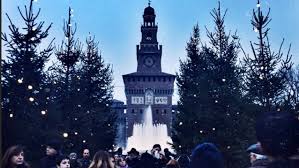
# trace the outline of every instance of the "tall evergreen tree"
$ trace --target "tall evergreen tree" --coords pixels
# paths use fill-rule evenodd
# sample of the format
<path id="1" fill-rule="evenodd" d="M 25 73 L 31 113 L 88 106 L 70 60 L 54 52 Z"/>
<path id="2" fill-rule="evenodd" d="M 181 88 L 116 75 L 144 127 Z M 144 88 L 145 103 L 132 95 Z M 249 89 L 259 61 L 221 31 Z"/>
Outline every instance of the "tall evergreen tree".
<path id="1" fill-rule="evenodd" d="M 78 108 L 79 104 L 74 99 L 78 98 L 77 89 L 75 86 L 78 82 L 80 78 L 77 74 L 77 70 L 76 66 L 79 60 L 82 50 L 80 42 L 74 38 L 77 29 L 76 24 L 72 26 L 72 19 L 71 21 L 72 14 L 72 10 L 70 6 L 68 12 L 68 17 L 67 21 L 65 21 L 63 29 L 65 38 L 62 43 L 57 49 L 55 53 L 59 62 L 51 67 L 53 70 L 52 76 L 54 74 L 53 83 L 56 87 L 55 92 L 53 92 L 55 99 L 53 102 L 57 108 L 53 109 L 55 113 L 60 113 L 60 119 L 58 128 L 58 132 L 66 138 L 66 144 L 67 148 L 72 148 L 76 145 L 73 143 L 77 141 L 75 126 L 77 122 Z"/>
<path id="2" fill-rule="evenodd" d="M 222 15 L 219 1 L 218 9 L 213 9 L 211 14 L 214 19 L 215 27 L 215 32 L 210 32 L 207 28 L 207 34 L 211 46 L 209 55 L 213 58 L 211 63 L 214 67 L 212 74 L 212 78 L 211 87 L 213 88 L 212 95 L 216 103 L 210 107 L 210 111 L 214 111 L 216 115 L 208 119 L 210 122 L 209 127 L 213 126 L 216 130 L 209 135 L 203 135 L 202 140 L 208 138 L 215 142 L 223 153 L 225 158 L 227 167 L 238 167 L 241 165 L 245 165 L 247 161 L 245 150 L 254 139 L 254 110 L 248 110 L 248 105 L 242 97 L 242 86 L 241 88 L 242 74 L 241 68 L 237 64 L 238 53 L 240 48 L 237 35 L 230 35 L 225 32 L 224 18 L 225 18 L 227 10 Z"/>
<path id="3" fill-rule="evenodd" d="M 0 35 L 7 48 L 7 57 L 2 60 L 2 98 L 2 122 L 3 138 L 2 144 L 4 149 L 13 144 L 23 144 L 30 148 L 39 148 L 40 139 L 43 131 L 40 128 L 42 124 L 43 115 L 47 108 L 45 95 L 49 90 L 44 86 L 45 75 L 43 71 L 45 64 L 52 52 L 53 48 L 51 42 L 48 47 L 42 50 L 38 50 L 38 48 L 42 42 L 48 35 L 51 24 L 44 29 L 44 22 L 37 22 L 37 19 L 40 13 L 40 8 L 36 14 L 33 9 L 33 0 L 31 0 L 28 9 L 26 5 L 23 13 L 19 7 L 18 8 L 21 16 L 24 22 L 25 26 L 20 29 L 12 21 L 8 14 L 6 14 L 10 24 L 9 27 L 10 33 L 8 37 L 4 32 Z"/>
<path id="4" fill-rule="evenodd" d="M 252 102 L 258 104 L 263 108 L 262 111 L 272 111 L 276 104 L 278 106 L 281 100 L 280 97 L 286 87 L 287 77 L 288 72 L 292 66 L 291 59 L 290 50 L 290 46 L 284 60 L 283 58 L 283 54 L 281 50 L 284 40 L 282 42 L 278 52 L 273 52 L 272 48 L 271 48 L 268 34 L 270 29 L 267 26 L 271 20 L 269 16 L 270 12 L 270 7 L 268 12 L 265 16 L 261 9 L 260 1 L 258 0 L 257 3 L 257 10 L 253 10 L 253 17 L 251 23 L 253 26 L 254 30 L 257 34 L 258 42 L 254 43 L 251 42 L 251 46 L 253 54 L 253 56 L 245 55 L 244 62 L 243 60 L 247 72 L 245 84 L 246 84 L 248 98 L 252 100 Z"/>
<path id="5" fill-rule="evenodd" d="M 199 138 L 197 134 L 200 130 L 197 124 L 199 124 L 198 117 L 198 111 L 202 111 L 204 107 L 208 106 L 211 101 L 209 95 L 209 88 L 208 79 L 208 75 L 211 71 L 210 67 L 208 67 L 206 57 L 202 51 L 200 51 L 200 39 L 199 28 L 197 24 L 193 29 L 193 33 L 187 45 L 186 49 L 187 53 L 187 57 L 185 61 L 180 60 L 180 73 L 177 74 L 177 80 L 178 90 L 180 98 L 178 102 L 178 111 L 176 115 L 176 120 L 173 126 L 174 130 L 172 138 L 174 147 L 179 152 L 190 153 L 193 147 L 199 142 Z"/>
<path id="6" fill-rule="evenodd" d="M 112 84 L 112 70 L 109 64 L 105 64 L 103 59 L 98 50 L 98 43 L 90 36 L 86 40 L 86 45 L 87 45 L 85 53 L 82 57 L 81 62 L 82 62 L 80 72 L 79 74 L 80 78 L 79 86 L 81 107 L 80 108 L 82 112 L 79 118 L 80 128 L 81 132 L 87 140 L 89 144 L 93 145 L 93 149 L 111 149 L 115 138 L 116 129 L 115 124 L 115 117 L 111 110 L 112 96 L 113 87 Z"/>
<path id="7" fill-rule="evenodd" d="M 214 19 L 215 25 L 215 31 L 211 32 L 207 30 L 207 35 L 209 39 L 210 45 L 199 46 L 200 41 L 199 38 L 198 26 L 194 27 L 194 32 L 190 40 L 187 45 L 187 60 L 180 63 L 180 73 L 177 77 L 179 90 L 180 99 L 178 105 L 178 112 L 174 128 L 175 129 L 173 139 L 175 148 L 183 151 L 190 152 L 198 143 L 207 142 L 212 142 L 216 144 L 223 153 L 225 158 L 227 167 L 236 167 L 245 164 L 245 160 L 246 156 L 242 155 L 242 151 L 244 151 L 253 135 L 252 122 L 248 122 L 251 116 L 246 113 L 246 106 L 242 100 L 242 93 L 240 88 L 241 74 L 240 68 L 237 65 L 237 59 L 239 48 L 236 35 L 227 35 L 225 31 L 224 20 L 226 12 L 222 15 L 219 2 L 219 7 L 213 10 L 211 14 Z"/>

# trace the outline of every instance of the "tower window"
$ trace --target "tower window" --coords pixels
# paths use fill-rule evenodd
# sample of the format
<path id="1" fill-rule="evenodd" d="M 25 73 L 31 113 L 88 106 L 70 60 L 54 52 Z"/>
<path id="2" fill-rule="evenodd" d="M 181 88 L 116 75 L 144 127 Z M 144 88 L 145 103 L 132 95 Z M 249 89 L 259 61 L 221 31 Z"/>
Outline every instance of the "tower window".
<path id="1" fill-rule="evenodd" d="M 164 110 L 164 114 L 167 114 L 167 110 L 165 108 Z"/>
<path id="2" fill-rule="evenodd" d="M 140 110 L 140 114 L 143 114 L 143 110 L 141 108 Z"/>
<path id="3" fill-rule="evenodd" d="M 156 114 L 159 114 L 159 110 L 157 108 L 156 110 Z"/>
<path id="4" fill-rule="evenodd" d="M 135 112 L 133 108 L 131 112 L 132 112 L 133 115 Z"/>

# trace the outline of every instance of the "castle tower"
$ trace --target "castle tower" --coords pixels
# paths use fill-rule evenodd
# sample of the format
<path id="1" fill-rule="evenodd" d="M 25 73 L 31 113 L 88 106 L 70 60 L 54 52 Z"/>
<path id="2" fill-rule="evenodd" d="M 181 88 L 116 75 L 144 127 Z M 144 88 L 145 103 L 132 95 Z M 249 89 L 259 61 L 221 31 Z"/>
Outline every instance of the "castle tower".
<path id="1" fill-rule="evenodd" d="M 157 37 L 158 27 L 155 21 L 156 16 L 154 8 L 151 7 L 149 2 L 149 6 L 144 9 L 143 19 L 143 23 L 141 27 L 141 31 L 142 35 L 140 44 L 136 46 L 137 58 L 137 71 L 132 73 L 123 75 L 123 82 L 124 80 L 127 108 L 127 137 L 132 136 L 132 132 L 134 123 L 142 123 L 144 110 L 147 105 L 151 105 L 153 114 L 153 123 L 156 124 L 160 123 L 167 124 L 168 130 L 168 135 L 170 135 L 170 129 L 172 117 L 172 97 L 174 90 L 174 85 L 175 75 L 162 72 L 161 64 L 162 52 L 162 45 L 158 45 Z"/>

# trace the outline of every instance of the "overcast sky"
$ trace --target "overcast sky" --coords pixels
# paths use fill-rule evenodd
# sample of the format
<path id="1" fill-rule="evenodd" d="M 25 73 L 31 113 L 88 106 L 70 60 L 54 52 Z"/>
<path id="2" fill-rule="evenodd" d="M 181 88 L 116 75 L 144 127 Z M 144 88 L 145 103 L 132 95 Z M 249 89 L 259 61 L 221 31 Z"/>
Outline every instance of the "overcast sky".
<path id="1" fill-rule="evenodd" d="M 57 0 L 37 0 L 34 4 L 34 9 L 41 8 L 39 20 L 45 21 L 45 26 L 53 23 L 49 36 L 40 47 L 43 48 L 55 37 L 55 42 L 56 46 L 61 43 L 63 36 L 63 19 L 67 18 L 68 9 L 69 5 L 74 11 L 73 21 L 77 23 L 77 30 L 76 37 L 83 42 L 88 36 L 89 31 L 99 42 L 99 47 L 106 62 L 113 65 L 114 75 L 114 86 L 115 84 L 114 98 L 125 101 L 124 86 L 122 79 L 122 75 L 128 73 L 135 72 L 137 68 L 136 51 L 136 45 L 140 43 L 141 37 L 140 27 L 142 22 L 143 9 L 149 5 L 147 0 Z M 179 70 L 179 59 L 184 59 L 186 54 L 185 48 L 193 27 L 197 22 L 201 30 L 201 36 L 203 40 L 207 42 L 206 39 L 205 25 L 210 31 L 213 27 L 213 20 L 210 14 L 211 10 L 218 5 L 217 0 L 152 0 L 151 5 L 155 10 L 156 14 L 156 21 L 158 24 L 158 42 L 163 45 L 162 64 L 162 71 L 174 74 Z M 271 6 L 271 15 L 272 20 L 269 26 L 271 28 L 269 36 L 273 49 L 277 51 L 281 41 L 285 37 L 285 50 L 290 42 L 292 44 L 293 61 L 297 66 L 299 63 L 299 17 L 299 0 L 262 0 L 261 7 L 266 12 Z M 253 30 L 250 21 L 252 13 L 252 9 L 256 8 L 256 0 L 221 0 L 221 6 L 223 10 L 228 9 L 225 21 L 226 30 L 234 32 L 237 30 L 244 48 L 250 53 L 249 46 L 249 41 L 256 41 L 256 34 Z M 7 12 L 14 23 L 18 26 L 24 26 L 16 6 L 20 6 L 23 11 L 25 4 L 29 4 L 29 0 L 2 0 L 2 32 L 8 33 L 8 19 L 4 16 Z M 176 92 L 173 99 L 175 103 L 179 99 Z M 2 46 L 2 57 L 6 55 Z M 240 53 L 240 57 L 244 56 Z"/>

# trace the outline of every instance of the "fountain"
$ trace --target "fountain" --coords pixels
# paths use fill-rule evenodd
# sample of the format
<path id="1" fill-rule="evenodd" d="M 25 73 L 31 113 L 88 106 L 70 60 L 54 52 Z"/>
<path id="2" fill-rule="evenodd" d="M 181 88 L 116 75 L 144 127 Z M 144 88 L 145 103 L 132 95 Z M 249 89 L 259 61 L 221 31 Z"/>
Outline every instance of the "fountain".
<path id="1" fill-rule="evenodd" d="M 153 145 L 156 144 L 160 144 L 162 149 L 166 148 L 171 149 L 171 146 L 166 142 L 172 143 L 172 141 L 167 132 L 167 125 L 165 124 L 153 124 L 152 114 L 152 110 L 150 105 L 149 104 L 146 108 L 145 112 L 143 115 L 143 121 L 145 121 L 141 124 L 134 124 L 133 127 L 133 135 L 130 137 L 128 137 L 127 144 L 125 151 L 129 151 L 131 148 L 135 148 L 139 151 L 146 151 L 146 150 L 150 151 Z"/>

